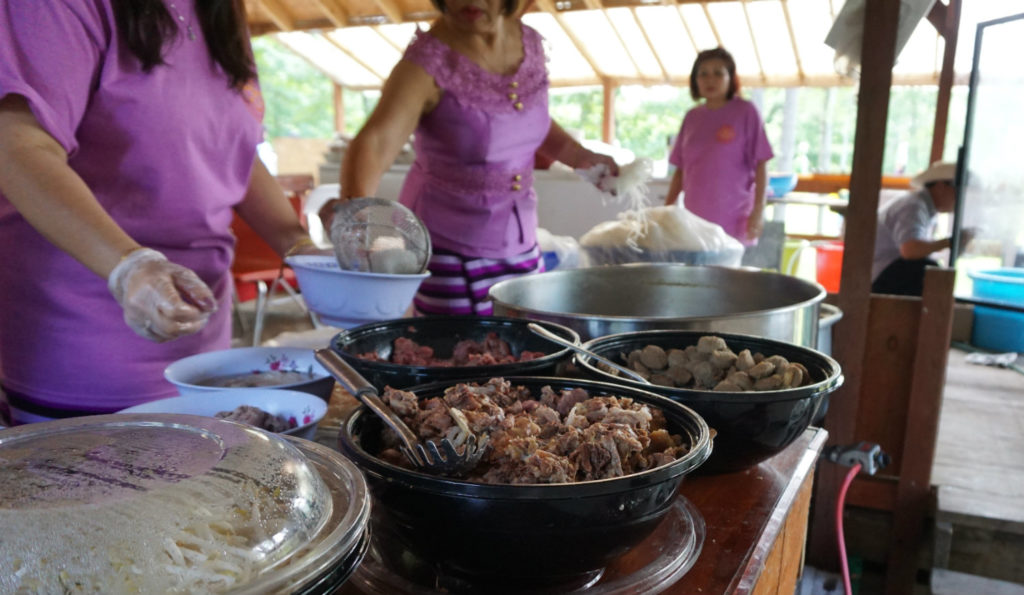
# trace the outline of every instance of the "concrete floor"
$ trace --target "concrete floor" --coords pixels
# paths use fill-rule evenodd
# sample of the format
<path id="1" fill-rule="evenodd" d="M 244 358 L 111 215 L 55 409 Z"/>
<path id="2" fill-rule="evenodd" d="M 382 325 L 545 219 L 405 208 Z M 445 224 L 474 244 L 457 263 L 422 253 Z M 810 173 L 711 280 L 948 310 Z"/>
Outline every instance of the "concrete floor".
<path id="1" fill-rule="evenodd" d="M 980 594 L 991 595 L 1024 595 L 1024 374 L 1010 369 L 977 365 L 966 362 L 967 350 L 952 348 L 949 356 L 932 479 L 937 499 L 936 511 L 927 519 L 925 540 L 917 554 L 919 573 L 914 595 Z M 882 593 L 891 527 L 890 513 L 847 507 L 845 517 L 846 546 L 851 558 L 859 594 Z"/>

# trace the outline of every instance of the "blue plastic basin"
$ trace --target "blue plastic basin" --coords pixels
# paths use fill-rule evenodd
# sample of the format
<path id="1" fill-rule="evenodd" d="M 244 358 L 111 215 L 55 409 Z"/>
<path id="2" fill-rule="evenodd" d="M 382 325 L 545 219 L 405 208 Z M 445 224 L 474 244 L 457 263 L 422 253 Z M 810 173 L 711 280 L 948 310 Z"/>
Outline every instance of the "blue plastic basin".
<path id="1" fill-rule="evenodd" d="M 977 347 L 998 352 L 1024 352 L 1024 313 L 1003 309 L 977 305 L 974 310 L 974 322 L 972 330 L 971 343 Z M 992 270 L 968 272 L 973 281 L 973 297 L 995 300 L 1015 305 L 1024 306 L 1024 268 L 1005 268 Z"/>

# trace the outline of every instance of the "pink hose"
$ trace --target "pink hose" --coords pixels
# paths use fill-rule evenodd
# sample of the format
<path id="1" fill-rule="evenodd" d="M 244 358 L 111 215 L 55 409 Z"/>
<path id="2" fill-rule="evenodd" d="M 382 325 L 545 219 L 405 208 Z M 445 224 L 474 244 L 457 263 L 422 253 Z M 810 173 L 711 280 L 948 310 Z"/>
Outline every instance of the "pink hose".
<path id="1" fill-rule="evenodd" d="M 843 512 L 846 494 L 854 478 L 860 471 L 862 467 L 858 462 L 851 468 L 846 476 L 839 492 L 836 507 L 836 528 L 842 576 L 846 595 L 852 595 L 852 591 L 850 573 L 846 551 L 843 527 Z"/>

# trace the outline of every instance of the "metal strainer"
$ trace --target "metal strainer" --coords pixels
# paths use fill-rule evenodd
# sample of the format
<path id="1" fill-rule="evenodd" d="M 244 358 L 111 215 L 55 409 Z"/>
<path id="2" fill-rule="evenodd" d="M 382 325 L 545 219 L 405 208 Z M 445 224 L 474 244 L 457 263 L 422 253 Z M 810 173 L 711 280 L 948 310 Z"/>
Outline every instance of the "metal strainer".
<path id="1" fill-rule="evenodd" d="M 428 232 L 420 219 L 409 209 L 396 201 L 381 198 L 366 197 L 347 200 L 337 207 L 331 225 L 330 236 L 340 268 L 351 271 L 402 274 L 418 274 L 426 270 L 431 254 L 431 244 Z"/>

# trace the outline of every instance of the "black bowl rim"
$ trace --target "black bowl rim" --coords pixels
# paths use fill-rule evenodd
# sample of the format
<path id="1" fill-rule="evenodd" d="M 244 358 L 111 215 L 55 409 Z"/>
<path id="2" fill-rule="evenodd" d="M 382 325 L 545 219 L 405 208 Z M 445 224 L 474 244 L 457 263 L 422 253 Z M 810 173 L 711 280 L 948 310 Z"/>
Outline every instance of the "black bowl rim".
<path id="1" fill-rule="evenodd" d="M 671 463 L 622 477 L 571 483 L 547 484 L 487 484 L 442 477 L 396 466 L 385 462 L 365 451 L 352 440 L 352 426 L 363 415 L 373 414 L 364 404 L 349 412 L 340 429 L 338 439 L 341 452 L 347 456 L 367 475 L 416 490 L 442 493 L 455 496 L 501 500 L 568 499 L 581 497 L 580 491 L 588 492 L 582 497 L 592 497 L 631 490 L 639 484 L 648 485 L 669 480 L 692 471 L 704 463 L 712 454 L 712 441 L 709 427 L 703 417 L 686 405 L 659 394 L 644 390 L 595 380 L 539 376 L 510 376 L 503 378 L 511 383 L 551 384 L 566 387 L 577 387 L 622 394 L 624 388 L 629 394 L 622 395 L 632 398 L 640 397 L 647 403 L 664 410 L 674 410 L 694 423 L 697 435 L 687 454 Z M 412 392 L 430 392 L 461 383 L 485 383 L 493 377 L 476 377 L 433 382 L 402 389 Z"/>
<path id="2" fill-rule="evenodd" d="M 485 326 L 489 324 L 512 327 L 523 326 L 524 332 L 533 333 L 524 327 L 530 323 L 537 323 L 548 328 L 577 345 L 581 345 L 580 336 L 576 331 L 558 323 L 546 321 L 537 321 L 514 317 L 490 316 L 430 315 L 373 322 L 339 332 L 330 341 L 330 347 L 350 363 L 356 363 L 370 371 L 392 373 L 399 371 L 413 375 L 430 374 L 428 375 L 449 374 L 480 376 L 484 375 L 499 376 L 521 369 L 524 365 L 528 367 L 541 367 L 555 363 L 570 354 L 572 350 L 549 341 L 553 346 L 557 346 L 559 350 L 533 360 L 485 366 L 460 366 L 456 367 L 434 366 L 418 366 L 360 359 L 342 347 L 342 341 L 350 342 L 354 340 L 407 325 L 442 324 L 446 321 L 471 322 L 481 322 Z"/>
<path id="3" fill-rule="evenodd" d="M 728 342 L 732 339 L 737 341 L 760 343 L 767 346 L 776 345 L 791 351 L 797 351 L 811 359 L 819 360 L 828 373 L 825 379 L 815 383 L 794 388 L 764 391 L 715 391 L 708 389 L 693 389 L 644 384 L 628 378 L 616 376 L 599 368 L 591 362 L 588 356 L 576 354 L 576 361 L 587 370 L 615 383 L 657 392 L 663 395 L 699 401 L 718 401 L 726 399 L 733 402 L 763 403 L 812 398 L 833 392 L 841 386 L 845 380 L 838 362 L 827 354 L 801 345 L 754 335 L 703 330 L 664 329 L 632 331 L 614 334 L 592 339 L 584 343 L 583 348 L 593 351 L 595 345 L 600 347 L 610 343 L 631 342 L 642 337 L 663 337 L 676 335 L 681 337 L 696 338 L 703 336 L 719 336 Z"/>

